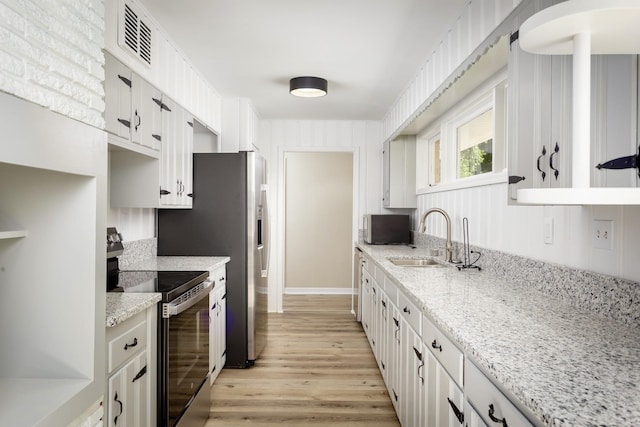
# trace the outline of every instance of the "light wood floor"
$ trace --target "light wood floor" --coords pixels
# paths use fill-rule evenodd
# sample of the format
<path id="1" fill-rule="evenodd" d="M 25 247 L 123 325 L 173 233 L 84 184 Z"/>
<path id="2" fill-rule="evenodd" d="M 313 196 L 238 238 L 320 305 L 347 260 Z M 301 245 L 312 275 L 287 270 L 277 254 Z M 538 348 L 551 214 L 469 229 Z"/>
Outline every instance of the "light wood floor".
<path id="1" fill-rule="evenodd" d="M 353 426 L 400 427 L 397 418 L 367 340 L 359 324 L 350 313 L 351 296 L 286 296 L 284 303 L 285 314 L 269 314 L 268 344 L 254 367 L 247 369 L 223 369 L 212 389 L 212 407 L 206 427 L 273 426 Z"/>

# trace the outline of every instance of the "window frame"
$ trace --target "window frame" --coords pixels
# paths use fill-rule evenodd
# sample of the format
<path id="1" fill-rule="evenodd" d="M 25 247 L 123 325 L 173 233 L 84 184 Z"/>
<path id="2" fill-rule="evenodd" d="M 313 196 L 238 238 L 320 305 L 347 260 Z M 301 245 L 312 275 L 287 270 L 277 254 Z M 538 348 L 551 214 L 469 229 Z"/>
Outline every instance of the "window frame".
<path id="1" fill-rule="evenodd" d="M 507 182 L 506 160 L 507 110 L 506 100 L 507 80 L 506 70 L 495 75 L 439 117 L 431 122 L 427 128 L 418 134 L 418 141 L 422 141 L 426 154 L 417 159 L 417 167 L 422 170 L 423 181 L 417 191 L 417 195 Z M 467 177 L 457 178 L 459 168 L 457 132 L 459 127 L 467 123 L 490 109 L 493 109 L 493 148 L 492 171 Z M 430 185 L 432 161 L 431 156 L 431 141 L 440 137 L 441 177 L 439 185 Z"/>

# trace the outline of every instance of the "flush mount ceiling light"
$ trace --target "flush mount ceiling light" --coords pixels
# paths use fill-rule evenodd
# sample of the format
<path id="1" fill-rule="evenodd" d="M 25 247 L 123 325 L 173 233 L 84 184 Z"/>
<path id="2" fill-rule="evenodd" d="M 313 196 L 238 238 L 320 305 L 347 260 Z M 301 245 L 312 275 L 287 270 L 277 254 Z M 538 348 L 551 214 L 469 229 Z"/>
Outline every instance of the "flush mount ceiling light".
<path id="1" fill-rule="evenodd" d="M 304 76 L 290 79 L 290 93 L 295 96 L 304 97 L 320 97 L 327 94 L 327 80 L 317 77 Z"/>

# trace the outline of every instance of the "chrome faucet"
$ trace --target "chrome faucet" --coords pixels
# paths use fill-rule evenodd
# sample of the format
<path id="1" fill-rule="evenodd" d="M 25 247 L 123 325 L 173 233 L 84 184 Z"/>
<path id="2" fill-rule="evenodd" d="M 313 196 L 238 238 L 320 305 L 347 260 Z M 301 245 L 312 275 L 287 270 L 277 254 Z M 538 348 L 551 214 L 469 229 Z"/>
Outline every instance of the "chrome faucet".
<path id="1" fill-rule="evenodd" d="M 439 208 L 431 208 L 424 212 L 421 219 L 418 230 L 420 233 L 424 233 L 426 228 L 426 218 L 432 213 L 437 212 L 443 215 L 446 221 L 447 227 L 446 255 L 446 261 L 453 263 L 453 247 L 451 239 L 451 220 L 449 216 L 443 209 Z"/>

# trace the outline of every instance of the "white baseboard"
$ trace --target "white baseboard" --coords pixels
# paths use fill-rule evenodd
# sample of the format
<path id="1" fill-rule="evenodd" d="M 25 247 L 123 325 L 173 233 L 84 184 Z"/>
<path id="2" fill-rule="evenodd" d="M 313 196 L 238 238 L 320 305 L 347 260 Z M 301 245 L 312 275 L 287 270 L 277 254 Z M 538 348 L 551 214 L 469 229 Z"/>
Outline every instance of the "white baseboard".
<path id="1" fill-rule="evenodd" d="M 284 294 L 289 295 L 352 295 L 352 288 L 308 288 L 284 288 Z"/>

